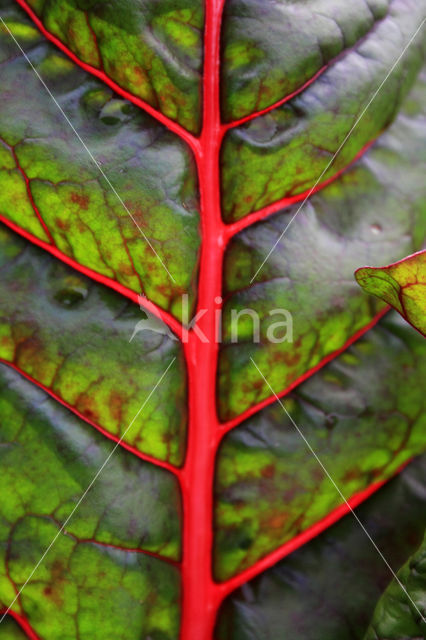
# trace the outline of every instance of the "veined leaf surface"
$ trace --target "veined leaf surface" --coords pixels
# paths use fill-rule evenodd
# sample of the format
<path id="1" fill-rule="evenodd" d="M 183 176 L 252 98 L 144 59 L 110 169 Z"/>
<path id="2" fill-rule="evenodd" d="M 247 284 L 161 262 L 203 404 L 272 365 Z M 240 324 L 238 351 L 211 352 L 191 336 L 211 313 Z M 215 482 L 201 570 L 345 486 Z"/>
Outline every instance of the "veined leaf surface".
<path id="1" fill-rule="evenodd" d="M 366 295 L 355 283 L 353 271 L 362 264 L 392 264 L 419 250 L 425 237 L 423 33 L 425 0 L 314 0 L 306 4 L 289 0 L 110 0 L 0 0 L 0 288 L 0 428 L 3 489 L 0 510 L 0 607 L 4 614 L 0 634 L 37 640 L 262 640 L 283 633 L 306 640 L 363 640 L 375 606 L 390 581 L 387 568 L 349 512 L 377 492 L 363 507 L 367 527 L 380 543 L 390 536 L 383 552 L 397 571 L 419 543 L 424 527 L 418 463 L 382 488 L 413 456 L 425 452 L 424 395 L 417 383 L 425 375 L 422 337 L 377 299 Z M 320 625 L 314 614 L 328 553 L 338 597 L 334 604 L 327 590 Z M 338 570 L 341 557 L 355 567 L 343 582 Z M 303 585 L 316 585 L 296 607 Z M 276 312 L 284 312 L 286 322 L 274 326 Z M 305 434 L 327 473 L 303 441 Z M 399 513 L 398 527 L 385 513 Z M 381 505 L 377 522 L 372 515 L 374 504 Z"/>
<path id="2" fill-rule="evenodd" d="M 264 640 L 286 634 L 292 637 L 302 636 L 307 640 L 351 640 L 355 637 L 362 639 L 373 617 L 375 605 L 392 579 L 392 575 L 355 520 L 349 517 L 337 523 L 308 544 L 232 594 L 222 608 L 216 633 L 217 640 Z M 370 499 L 355 511 L 393 568 L 398 569 L 414 553 L 421 542 L 426 523 L 423 505 L 425 485 L 425 456 L 417 460 Z M 391 640 L 402 639 L 398 635 Z"/>

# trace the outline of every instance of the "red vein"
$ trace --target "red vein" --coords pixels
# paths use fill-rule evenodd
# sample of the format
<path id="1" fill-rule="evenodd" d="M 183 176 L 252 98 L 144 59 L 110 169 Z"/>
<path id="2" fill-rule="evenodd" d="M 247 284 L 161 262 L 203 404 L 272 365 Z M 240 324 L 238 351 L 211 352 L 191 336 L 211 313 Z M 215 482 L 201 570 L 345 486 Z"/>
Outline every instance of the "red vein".
<path id="1" fill-rule="evenodd" d="M 137 553 L 149 556 L 154 558 L 168 563 L 178 568 L 180 567 L 180 562 L 173 559 L 167 556 L 161 555 L 160 553 L 140 548 L 130 548 L 110 543 L 102 542 L 95 539 L 81 539 L 77 537 L 68 531 L 64 531 L 64 533 L 74 539 L 77 543 L 82 544 L 91 544 L 124 552 L 133 553 Z"/>
<path id="2" fill-rule="evenodd" d="M 250 567 L 233 577 L 224 582 L 216 584 L 219 592 L 222 598 L 224 598 L 247 581 L 251 580 L 308 542 L 322 533 L 342 518 L 342 517 L 350 514 L 351 510 L 359 506 L 404 469 L 410 461 L 406 461 L 391 477 L 374 483 L 365 489 L 353 495 L 347 502 L 340 505 L 323 518 L 307 529 L 262 558 Z"/>
<path id="3" fill-rule="evenodd" d="M 30 625 L 30 624 L 26 618 L 11 610 L 9 610 L 8 613 L 17 623 L 30 640 L 40 640 L 40 638 L 35 632 Z M 6 612 L 5 608 L 0 609 L 0 616 Z"/>
<path id="4" fill-rule="evenodd" d="M 142 109 L 185 141 L 193 151 L 199 147 L 197 138 L 183 127 L 176 122 L 169 118 L 146 102 L 123 88 L 115 82 L 103 71 L 79 59 L 61 40 L 46 29 L 40 19 L 25 0 L 15 0 L 28 15 L 43 35 L 75 63 L 87 72 L 95 76 L 124 98 Z"/>
<path id="5" fill-rule="evenodd" d="M 240 219 L 232 223 L 226 224 L 225 235 L 226 241 L 228 241 L 234 236 L 248 227 L 256 223 L 269 217 L 282 209 L 289 207 L 299 202 L 306 200 L 313 195 L 331 184 L 339 178 L 365 154 L 376 141 L 377 137 L 364 145 L 361 149 L 347 165 L 339 170 L 332 176 L 326 180 L 316 185 L 314 189 L 307 189 L 301 193 L 293 196 L 287 196 L 256 211 L 251 213 Z"/>
<path id="6" fill-rule="evenodd" d="M 89 16 L 87 11 L 88 10 L 84 11 L 85 20 L 89 31 L 91 35 L 96 52 L 99 61 L 99 65 L 102 71 L 104 71 L 104 69 L 102 57 L 98 42 L 97 36 L 90 22 Z"/>
<path id="7" fill-rule="evenodd" d="M 317 80 L 329 67 L 332 63 L 340 57 L 340 55 L 320 69 L 309 79 L 301 86 L 289 94 L 268 106 L 260 110 L 251 113 L 239 119 L 223 124 L 223 128 L 225 131 L 239 126 L 271 111 L 281 106 L 301 93 Z"/>
<path id="8" fill-rule="evenodd" d="M 5 359 L 0 357 L 0 362 L 13 369 L 32 383 L 41 389 L 69 410 L 80 419 L 93 427 L 104 436 L 116 443 L 142 460 L 167 470 L 179 477 L 180 469 L 165 461 L 160 460 L 142 452 L 123 441 L 120 441 L 120 437 L 112 434 L 82 413 L 46 386 L 21 369 L 13 363 Z"/>
<path id="9" fill-rule="evenodd" d="M 277 395 L 280 398 L 284 397 L 309 378 L 348 349 L 353 344 L 378 323 L 381 318 L 391 309 L 387 306 L 376 314 L 365 326 L 361 328 L 345 342 L 343 346 L 324 357 L 318 364 L 308 370 L 294 381 Z M 221 424 L 223 436 L 224 435 L 250 417 L 264 408 L 272 404 L 276 401 L 276 395 L 272 395 L 252 406 L 237 416 Z"/>
<path id="10" fill-rule="evenodd" d="M 4 216 L 0 214 L 0 221 L 17 233 L 34 244 L 47 251 L 56 258 L 60 260 L 89 278 L 97 282 L 114 290 L 134 302 L 141 305 L 148 311 L 164 322 L 181 340 L 186 336 L 187 332 L 185 328 L 169 313 L 151 301 L 118 282 L 79 263 L 62 252 L 57 248 L 35 236 Z"/>
<path id="11" fill-rule="evenodd" d="M 179 568 L 180 562 L 168 556 L 162 555 L 160 553 L 138 547 L 127 547 L 113 543 L 100 541 L 94 538 L 80 538 L 70 531 L 63 527 L 63 522 L 51 516 L 46 517 L 53 522 L 57 527 L 59 529 L 63 529 L 62 533 L 71 538 L 78 544 L 91 544 L 124 552 L 144 554 L 160 560 L 165 561 Z M 38 518 L 43 517 L 43 515 L 32 513 L 26 514 Z"/>
<path id="12" fill-rule="evenodd" d="M 17 156 L 16 151 L 14 147 L 10 147 L 10 149 L 18 170 L 21 174 L 25 182 L 27 194 L 29 200 L 32 208 L 42 227 L 51 244 L 55 245 L 54 240 L 47 226 L 42 217 L 38 208 L 35 203 L 31 190 L 30 184 L 30 180 L 21 166 Z"/>
<path id="13" fill-rule="evenodd" d="M 281 106 L 301 93 L 317 80 L 320 76 L 347 55 L 360 47 L 371 35 L 375 30 L 378 22 L 383 21 L 389 14 L 389 8 L 386 14 L 380 19 L 375 21 L 371 28 L 360 38 L 351 47 L 345 48 L 338 54 L 332 58 L 325 64 L 310 78 L 306 82 L 289 94 L 268 106 L 260 110 L 256 111 L 241 118 L 224 124 L 224 129 L 227 130 L 234 128 L 265 114 Z"/>

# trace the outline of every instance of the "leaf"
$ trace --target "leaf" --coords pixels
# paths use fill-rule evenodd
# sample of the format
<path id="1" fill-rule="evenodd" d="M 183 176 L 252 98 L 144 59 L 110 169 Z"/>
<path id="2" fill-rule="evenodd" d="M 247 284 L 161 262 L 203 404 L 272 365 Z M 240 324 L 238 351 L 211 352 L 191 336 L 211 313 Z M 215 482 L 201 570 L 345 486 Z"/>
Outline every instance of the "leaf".
<path id="1" fill-rule="evenodd" d="M 424 4 L 413 0 L 314 0 L 308 3 L 285 0 L 108 0 L 0 0 L 0 285 L 0 424 L 5 490 L 0 509 L 0 603 L 5 633 L 16 634 L 16 622 L 30 640 L 221 640 L 227 633 L 233 640 L 305 636 L 309 640 L 362 640 L 377 600 L 389 581 L 386 566 L 370 546 L 366 554 L 348 512 L 382 490 L 384 519 L 372 532 L 397 569 L 419 544 L 424 500 L 414 476 L 397 500 L 382 486 L 413 456 L 426 450 L 422 421 L 423 397 L 417 384 L 425 362 L 419 336 L 393 316 L 379 321 L 388 309 L 382 301 L 365 296 L 352 276 L 359 264 L 387 264 L 419 250 L 424 237 L 423 105 L 426 85 L 422 72 Z M 305 431 L 350 501 L 348 505 L 329 482 L 301 436 Z M 281 588 L 291 563 L 296 590 L 271 588 L 271 570 Z M 300 434 L 277 403 L 277 395 L 300 426 Z M 312 539 L 322 531 L 331 544 Z M 342 517 L 340 535 L 330 526 Z M 251 330 L 258 319 L 259 337 Z"/>
<path id="2" fill-rule="evenodd" d="M 4 28 L 0 27 L 0 82 L 4 96 L 0 116 L 0 204 L 2 216 L 31 234 L 55 255 L 94 272 L 89 275 L 108 279 L 138 294 L 142 292 L 162 307 L 180 315 L 181 294 L 189 293 L 191 307 L 194 303 L 199 242 L 197 178 L 191 152 L 181 140 L 135 106 L 115 95 L 109 88 L 80 69 L 45 40 L 11 1 L 2 0 L 4 18 L 29 54 L 31 60 L 102 170 L 102 174 L 53 101 Z"/>
<path id="3" fill-rule="evenodd" d="M 372 484 L 388 478 L 413 456 L 424 451 L 425 418 L 422 414 L 425 395 L 416 380 L 426 378 L 426 346 L 421 337 L 414 334 L 395 317 L 386 319 L 327 366 L 285 398 L 284 405 L 347 500 Z M 343 503 L 342 499 L 278 402 L 243 422 L 226 437 L 218 454 L 216 482 L 216 523 L 215 569 L 217 579 L 224 580 L 250 567 L 258 560 L 303 533 Z"/>
<path id="4" fill-rule="evenodd" d="M 226 120 L 238 119 L 266 108 L 297 90 L 328 65 L 342 52 L 357 45 L 360 39 L 366 37 L 391 10 L 391 2 L 387 0 L 376 0 L 348 4 L 345 0 L 329 1 L 308 4 L 293 2 L 285 4 L 262 0 L 228 0 L 224 6 L 223 25 L 224 52 L 222 69 L 224 93 L 222 103 Z"/>
<path id="5" fill-rule="evenodd" d="M 6 228 L 0 230 L 0 257 L 3 296 L 0 301 L 0 358 L 16 367 L 96 426 L 117 438 L 122 437 L 135 450 L 178 465 L 183 462 L 187 422 L 186 411 L 185 367 L 180 344 L 166 336 L 148 331 L 141 333 L 129 343 L 141 317 L 137 307 L 114 292 L 82 276 L 36 247 L 31 247 Z M 151 404 L 144 413 L 143 423 L 124 436 L 125 430 L 164 370 L 164 361 L 171 362 L 174 357 L 177 361 Z"/>
<path id="6" fill-rule="evenodd" d="M 425 44 L 419 39 L 415 41 L 388 80 L 385 89 L 379 93 L 364 115 L 362 114 L 372 95 L 403 48 L 403 44 L 415 31 L 423 16 L 424 6 L 414 0 L 395 0 L 389 13 L 370 34 L 328 69 L 307 89 L 281 106 L 261 116 L 230 130 L 226 135 L 221 154 L 221 166 L 224 219 L 233 221 L 284 198 L 289 198 L 310 190 L 320 175 L 323 182 L 348 164 L 364 146 L 374 140 L 395 117 L 422 64 Z M 328 163 L 350 133 L 350 137 L 328 171 Z M 257 82 L 266 76 L 264 72 L 255 76 Z M 361 116 L 363 125 L 352 129 Z M 295 37 L 300 38 L 300 31 L 295 31 Z M 298 65 L 301 57 L 296 57 Z"/>
<path id="7" fill-rule="evenodd" d="M 193 132 L 199 129 L 199 112 L 200 76 L 202 52 L 201 30 L 203 23 L 203 4 L 197 0 L 179 0 L 172 3 L 166 0 L 135 2 L 129 1 L 121 3 L 83 2 L 76 0 L 67 0 L 66 4 L 58 0 L 29 0 L 28 5 L 42 21 L 47 30 L 74 53 L 81 62 L 89 64 L 101 73 L 100 77 L 111 79 L 124 89 L 140 97 L 150 105 L 161 110 L 165 115 L 181 123 Z"/>
<path id="8" fill-rule="evenodd" d="M 356 270 L 355 277 L 358 283 L 365 291 L 382 299 L 394 308 L 416 329 L 426 337 L 426 251 L 417 253 L 387 267 L 364 267 Z"/>
<path id="9" fill-rule="evenodd" d="M 252 619 L 260 620 L 263 637 L 270 639 L 284 637 L 302 638 L 306 640 L 362 640 L 377 602 L 392 578 L 391 573 L 353 517 L 348 516 L 309 543 L 234 593 L 225 603 L 220 613 L 216 636 L 217 640 L 252 640 Z M 425 456 L 411 464 L 397 477 L 356 510 L 357 515 L 392 567 L 396 571 L 417 548 L 421 541 L 426 523 L 424 505 L 425 483 Z M 383 636 L 388 640 L 403 640 L 398 636 Z"/>
<path id="10" fill-rule="evenodd" d="M 231 240 L 225 255 L 224 272 L 225 301 L 223 323 L 223 340 L 219 360 L 219 406 L 222 419 L 227 420 L 267 398 L 272 393 L 250 361 L 251 355 L 270 384 L 278 392 L 300 381 L 301 377 L 340 349 L 359 331 L 366 327 L 385 306 L 375 299 L 365 297 L 353 281 L 353 271 L 363 261 L 377 261 L 401 257 L 417 249 L 424 235 L 424 201 L 426 193 L 423 178 L 424 129 L 421 104 L 425 96 L 425 84 L 422 76 L 404 106 L 397 120 L 366 155 L 334 182 L 313 196 L 301 211 L 298 204 L 245 229 Z M 254 340 L 253 321 L 244 309 L 255 311 L 259 322 L 259 341 Z M 282 238 L 283 232 L 293 215 L 297 215 Z M 274 250 L 264 265 L 259 269 L 268 253 L 275 246 Z M 292 315 L 285 327 L 286 319 L 283 309 Z M 233 344 L 232 328 L 238 339 Z M 408 205 L 412 216 L 406 215 Z M 401 181 L 401 170 L 406 178 Z"/>
<path id="11" fill-rule="evenodd" d="M 407 562 L 398 573 L 398 579 L 408 593 L 410 600 L 395 578 L 384 593 L 376 607 L 371 624 L 365 636 L 365 640 L 377 640 L 385 637 L 390 640 L 412 639 L 424 637 L 425 623 L 424 616 L 426 612 L 425 594 L 426 590 L 426 567 L 425 562 L 426 544 L 424 539 L 419 549 Z"/>
<path id="12" fill-rule="evenodd" d="M 74 637 L 80 627 L 92 639 L 105 638 L 106 629 L 120 628 L 121 638 L 133 638 L 142 632 L 146 635 L 160 629 L 174 638 L 178 622 L 179 575 L 175 567 L 143 552 L 161 553 L 163 557 L 177 559 L 180 554 L 180 509 L 177 483 L 171 474 L 139 460 L 124 450 L 117 450 L 69 522 L 67 518 L 112 449 L 112 444 L 40 390 L 4 365 L 0 365 L 1 386 L 0 409 L 1 466 L 8 471 L 2 479 L 3 500 L 0 509 L 0 537 L 7 550 L 1 565 L 0 600 L 8 603 L 30 574 L 32 569 L 62 525 L 66 523 L 65 531 L 56 542 L 39 571 L 24 590 L 17 606 L 18 612 L 29 619 L 42 637 Z M 160 614 L 165 606 L 170 611 L 167 618 Z M 149 517 L 155 507 L 156 517 Z"/>

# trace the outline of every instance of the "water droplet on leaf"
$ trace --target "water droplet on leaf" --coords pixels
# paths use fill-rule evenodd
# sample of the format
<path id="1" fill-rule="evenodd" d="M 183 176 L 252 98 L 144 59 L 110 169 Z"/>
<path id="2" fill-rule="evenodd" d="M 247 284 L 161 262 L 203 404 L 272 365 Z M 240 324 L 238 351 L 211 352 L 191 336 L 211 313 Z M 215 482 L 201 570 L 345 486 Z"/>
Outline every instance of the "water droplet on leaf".
<path id="1" fill-rule="evenodd" d="M 87 288 L 81 286 L 77 286 L 69 286 L 59 290 L 59 291 L 54 294 L 54 299 L 60 304 L 65 307 L 73 307 L 77 305 L 86 299 L 88 294 Z"/>

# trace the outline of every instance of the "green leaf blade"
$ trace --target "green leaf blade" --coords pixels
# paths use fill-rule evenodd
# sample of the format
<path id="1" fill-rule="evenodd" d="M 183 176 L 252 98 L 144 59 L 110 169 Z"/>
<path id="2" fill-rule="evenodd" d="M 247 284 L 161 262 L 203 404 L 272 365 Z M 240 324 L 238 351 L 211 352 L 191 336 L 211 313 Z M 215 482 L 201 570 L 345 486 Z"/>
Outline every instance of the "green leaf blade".
<path id="1" fill-rule="evenodd" d="M 222 104 L 226 121 L 232 121 L 268 107 L 300 88 L 325 66 L 333 63 L 335 58 L 358 44 L 359 40 L 368 36 L 389 11 L 390 0 L 377 0 L 356 3 L 349 5 L 343 0 L 304 4 L 296 2 L 271 2 L 267 0 L 228 0 L 225 5 L 223 20 L 223 58 L 222 73 L 223 93 Z"/>
<path id="2" fill-rule="evenodd" d="M 286 636 L 308 640 L 347 640 L 362 639 L 371 620 L 375 605 L 392 579 L 390 571 L 354 518 L 350 514 L 306 545 L 231 595 L 222 608 L 215 636 L 218 640 L 264 640 Z M 423 455 L 355 511 L 358 516 L 394 570 L 398 570 L 416 550 L 423 537 L 426 524 L 424 502 L 426 461 Z M 391 640 L 402 640 L 402 638 L 390 636 Z"/>
<path id="3" fill-rule="evenodd" d="M 203 4 L 198 0 L 181 0 L 172 3 L 167 0 L 137 2 L 133 0 L 109 3 L 68 1 L 65 5 L 61 1 L 29 0 L 28 5 L 41 20 L 48 32 L 55 36 L 83 62 L 91 65 L 129 92 L 135 95 L 191 131 L 198 132 L 200 124 L 200 94 L 202 55 L 202 41 L 201 36 L 204 19 Z"/>
<path id="4" fill-rule="evenodd" d="M 421 25 L 425 16 L 424 7 L 414 0 L 397 0 L 392 3 L 389 15 L 356 47 L 340 58 L 310 86 L 292 100 L 273 110 L 227 132 L 221 152 L 222 195 L 223 217 L 229 223 L 283 199 L 298 196 L 302 199 L 318 182 L 323 183 L 348 166 L 365 147 L 376 139 L 394 120 L 403 101 L 413 84 L 422 66 L 424 57 L 424 40 L 419 33 L 392 72 L 388 75 L 401 52 Z"/>
<path id="5" fill-rule="evenodd" d="M 32 246 L 4 227 L 0 231 L 0 256 L 3 295 L 0 301 L 0 358 L 15 366 L 72 408 L 79 414 L 117 439 L 124 436 L 124 442 L 136 450 L 178 466 L 184 459 L 187 420 L 185 367 L 181 344 L 169 334 L 165 324 L 163 333 L 142 330 L 130 341 L 144 314 L 137 306 L 116 293 L 88 279 L 36 247 Z M 125 435 L 125 431 L 169 363 L 175 360 L 158 392 L 147 405 L 142 421 Z"/>
<path id="6" fill-rule="evenodd" d="M 116 451 L 74 513 L 78 501 L 83 496 L 113 448 L 113 444 L 5 365 L 1 365 L 0 426 L 2 468 L 9 470 L 3 481 L 4 498 L 0 508 L 0 526 L 2 545 L 0 580 L 0 599 L 7 605 L 14 599 L 15 593 L 29 579 L 20 599 L 13 605 L 14 611 L 28 619 L 40 636 L 49 640 L 61 636 L 69 639 L 80 632 L 87 637 L 102 638 L 114 629 L 121 629 L 122 637 L 131 640 L 139 639 L 141 629 L 148 635 L 162 630 L 165 638 L 176 638 L 179 624 L 179 572 L 166 559 L 180 557 L 180 498 L 177 484 L 172 474 L 141 461 L 122 449 Z M 55 544 L 32 576 L 32 571 L 56 535 Z M 164 560 L 149 556 L 144 551 L 162 555 Z"/>
<path id="7" fill-rule="evenodd" d="M 73 130 L 3 26 L 0 30 L 0 81 L 4 95 L 0 117 L 0 188 L 1 216 L 7 221 L 47 243 L 47 249 L 125 287 L 136 294 L 143 293 L 159 306 L 181 317 L 181 294 L 187 294 L 190 315 L 195 302 L 199 243 L 198 183 L 192 153 L 184 142 L 141 110 L 115 94 L 101 82 L 80 69 L 40 35 L 16 4 L 8 2 L 2 16 L 29 55 L 31 61 L 72 124 Z"/>
<path id="8" fill-rule="evenodd" d="M 361 264 L 396 260 L 419 249 L 425 235 L 423 162 L 425 137 L 421 104 L 426 93 L 423 74 L 406 100 L 395 123 L 358 162 L 334 182 L 312 197 L 301 210 L 297 204 L 246 229 L 232 239 L 225 254 L 224 273 L 225 302 L 223 320 L 223 337 L 219 358 L 219 407 L 222 420 L 229 420 L 271 396 L 271 391 L 251 363 L 251 355 L 277 394 L 293 385 L 308 371 L 342 347 L 385 308 L 383 301 L 364 295 L 355 282 L 352 272 Z M 254 311 L 259 322 L 259 340 L 256 335 L 254 322 L 246 312 L 247 308 Z M 285 321 L 282 310 L 290 314 L 287 326 L 279 328 L 276 323 Z"/>
<path id="9" fill-rule="evenodd" d="M 424 452 L 424 393 L 416 381 L 425 377 L 426 346 L 423 340 L 396 316 L 385 319 L 346 351 L 282 401 L 295 422 L 347 500 L 373 483 L 388 478 L 413 456 Z M 248 419 L 226 436 L 219 453 L 216 481 L 216 531 L 215 568 L 218 579 L 223 580 L 251 566 L 258 560 L 314 525 L 342 503 L 341 497 L 278 402 Z"/>

